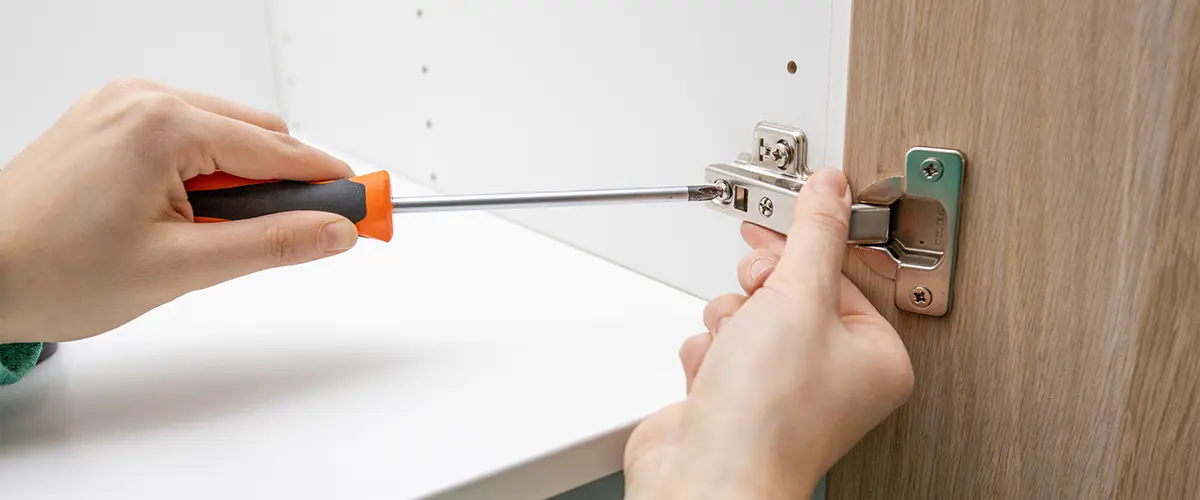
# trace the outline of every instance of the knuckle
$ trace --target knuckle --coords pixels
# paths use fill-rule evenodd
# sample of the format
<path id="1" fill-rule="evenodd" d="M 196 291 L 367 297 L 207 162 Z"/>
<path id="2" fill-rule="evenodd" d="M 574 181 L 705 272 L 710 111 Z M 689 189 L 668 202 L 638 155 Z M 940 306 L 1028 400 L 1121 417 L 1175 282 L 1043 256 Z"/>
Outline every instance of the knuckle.
<path id="1" fill-rule="evenodd" d="M 129 125 L 131 132 L 140 137 L 140 142 L 148 152 L 155 152 L 173 154 L 184 139 L 188 138 L 188 129 L 183 124 L 188 112 L 188 105 L 176 97 L 161 93 L 145 92 L 125 101 L 122 114 Z"/>
<path id="2" fill-rule="evenodd" d="M 299 154 L 302 144 L 298 139 L 290 135 L 281 133 L 275 133 L 274 136 L 278 146 L 278 149 L 284 154 L 292 155 Z"/>
<path id="3" fill-rule="evenodd" d="M 276 157 L 285 161 L 291 162 L 304 161 L 303 146 L 301 142 L 293 136 L 283 133 L 268 131 L 273 139 L 267 150 Z"/>
<path id="4" fill-rule="evenodd" d="M 168 125 L 180 119 L 186 113 L 186 105 L 182 100 L 166 94 L 156 93 L 146 93 L 131 102 L 131 110 L 135 113 L 142 123 L 152 126 Z"/>
<path id="5" fill-rule="evenodd" d="M 176 123 L 186 115 L 188 108 L 187 104 L 179 98 L 167 94 L 154 92 L 140 92 L 120 101 L 118 114 L 127 122 L 136 128 L 149 129 L 168 128 Z"/>
<path id="6" fill-rule="evenodd" d="M 120 77 L 110 80 L 104 87 L 104 91 L 111 92 L 124 92 L 153 89 L 155 85 L 145 79 L 130 77 Z"/>
<path id="7" fill-rule="evenodd" d="M 267 128 L 278 132 L 287 137 L 292 137 L 288 133 L 290 132 L 286 122 L 278 115 L 267 113 L 263 120 L 263 125 Z"/>
<path id="8" fill-rule="evenodd" d="M 265 257 L 274 265 L 283 266 L 293 263 L 295 259 L 296 239 L 294 229 L 284 222 L 276 222 L 268 227 L 263 236 L 263 249 Z"/>

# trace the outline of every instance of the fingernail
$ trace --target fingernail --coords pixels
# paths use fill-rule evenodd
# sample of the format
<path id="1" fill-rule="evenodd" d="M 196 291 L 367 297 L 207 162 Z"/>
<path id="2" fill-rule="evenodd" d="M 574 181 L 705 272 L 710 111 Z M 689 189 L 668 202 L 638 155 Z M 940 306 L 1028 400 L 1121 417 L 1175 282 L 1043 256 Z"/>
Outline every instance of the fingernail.
<path id="1" fill-rule="evenodd" d="M 828 169 L 818 171 L 812 175 L 806 187 L 810 186 L 822 194 L 834 196 L 841 198 L 845 196 L 848 192 L 848 185 L 844 176 L 840 171 Z"/>
<path id="2" fill-rule="evenodd" d="M 347 220 L 340 220 L 327 223 L 321 227 L 319 234 L 318 242 L 320 250 L 327 254 L 341 252 L 352 248 L 358 239 L 358 234 L 355 225 Z"/>
<path id="3" fill-rule="evenodd" d="M 752 262 L 750 266 L 751 279 L 756 280 L 761 277 L 764 273 L 768 272 L 774 268 L 777 263 L 775 259 L 767 257 L 760 257 Z"/>

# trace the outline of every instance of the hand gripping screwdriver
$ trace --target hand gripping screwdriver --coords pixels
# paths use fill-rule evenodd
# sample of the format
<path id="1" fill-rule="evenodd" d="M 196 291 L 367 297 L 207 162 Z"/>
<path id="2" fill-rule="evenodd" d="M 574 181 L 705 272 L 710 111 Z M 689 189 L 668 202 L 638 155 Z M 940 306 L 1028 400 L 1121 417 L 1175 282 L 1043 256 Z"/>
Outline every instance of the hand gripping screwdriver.
<path id="1" fill-rule="evenodd" d="M 716 184 L 668 187 L 460 195 L 447 195 L 392 198 L 390 176 L 386 170 L 368 174 L 339 180 L 312 182 L 281 180 L 252 180 L 221 172 L 189 179 L 185 184 L 196 222 L 218 222 L 247 219 L 280 212 L 308 210 L 336 213 L 355 223 L 360 236 L 387 242 L 393 237 L 392 215 L 396 213 L 527 208 L 531 207 L 597 205 L 617 203 L 688 201 L 708 201 L 726 196 L 727 186 Z"/>

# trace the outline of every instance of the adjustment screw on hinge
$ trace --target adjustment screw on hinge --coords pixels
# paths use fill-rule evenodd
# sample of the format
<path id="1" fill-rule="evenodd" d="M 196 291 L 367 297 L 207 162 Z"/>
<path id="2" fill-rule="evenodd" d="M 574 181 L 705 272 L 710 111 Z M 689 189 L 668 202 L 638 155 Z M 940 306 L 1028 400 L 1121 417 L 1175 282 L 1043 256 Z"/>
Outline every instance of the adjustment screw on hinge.
<path id="1" fill-rule="evenodd" d="M 772 200 L 765 197 L 760 200 L 759 204 L 759 208 L 760 214 L 764 217 L 768 218 L 773 215 L 774 205 Z"/>
<path id="2" fill-rule="evenodd" d="M 778 169 L 786 169 L 791 162 L 793 153 L 791 148 L 787 143 L 780 141 L 770 146 L 762 145 L 760 140 L 760 146 L 759 150 L 760 156 L 774 164 Z"/>
<path id="3" fill-rule="evenodd" d="M 942 177 L 944 168 L 942 162 L 936 158 L 928 158 L 922 162 L 920 169 L 926 179 L 930 181 L 936 181 Z"/>
<path id="4" fill-rule="evenodd" d="M 720 195 L 716 198 L 720 203 L 727 204 L 733 201 L 734 191 L 728 180 L 717 180 L 712 184 L 720 190 Z"/>
<path id="5" fill-rule="evenodd" d="M 918 308 L 927 308 L 932 302 L 932 292 L 927 288 L 923 286 L 917 286 L 912 289 L 910 295 L 911 303 Z"/>

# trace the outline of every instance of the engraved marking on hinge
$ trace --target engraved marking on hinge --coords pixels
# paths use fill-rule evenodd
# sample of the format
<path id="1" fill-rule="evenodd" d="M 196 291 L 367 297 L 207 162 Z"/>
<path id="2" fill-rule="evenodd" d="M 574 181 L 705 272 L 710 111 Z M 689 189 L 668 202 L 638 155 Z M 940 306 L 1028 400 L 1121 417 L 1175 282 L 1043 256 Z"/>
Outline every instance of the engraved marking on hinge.
<path id="1" fill-rule="evenodd" d="M 946 213 L 944 208 L 940 203 L 937 208 L 938 212 L 938 215 L 936 223 L 935 242 L 939 248 L 944 248 L 946 217 Z"/>

